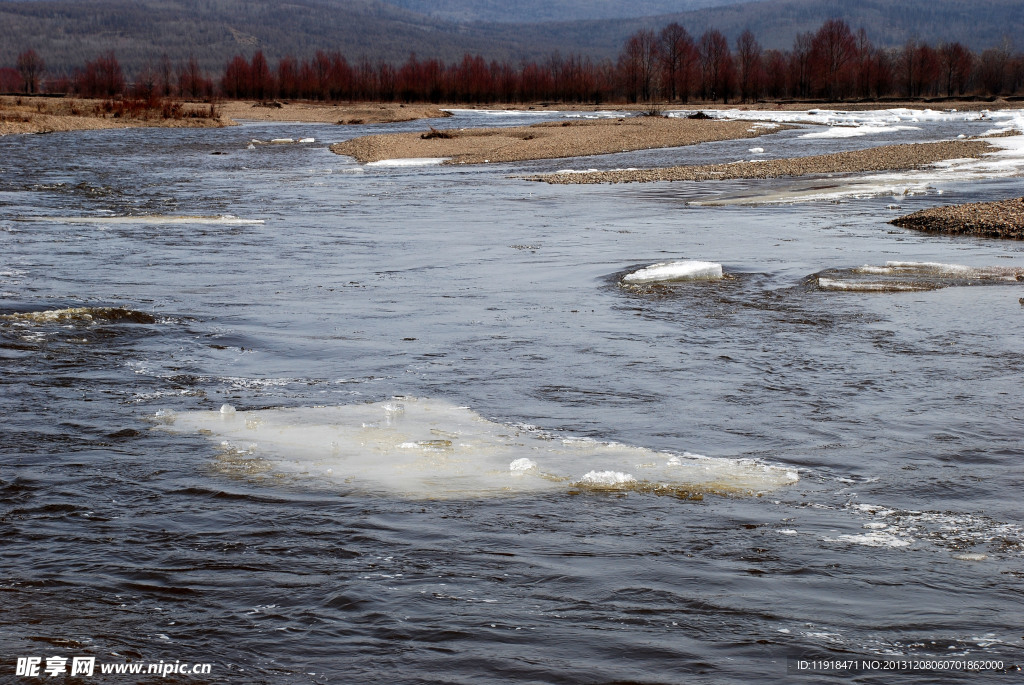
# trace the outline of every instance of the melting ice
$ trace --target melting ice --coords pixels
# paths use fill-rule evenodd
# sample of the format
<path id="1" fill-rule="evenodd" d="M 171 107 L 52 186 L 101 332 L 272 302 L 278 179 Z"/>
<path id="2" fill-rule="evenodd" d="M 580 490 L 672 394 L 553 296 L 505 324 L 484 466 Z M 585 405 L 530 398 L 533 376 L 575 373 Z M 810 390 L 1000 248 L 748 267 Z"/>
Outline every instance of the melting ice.
<path id="1" fill-rule="evenodd" d="M 609 442 L 549 435 L 534 428 L 513 427 L 490 421 L 467 408 L 432 399 L 403 398 L 370 404 L 238 411 L 227 405 L 216 411 L 195 411 L 162 416 L 170 430 L 199 432 L 222 445 L 221 463 L 226 469 L 252 473 L 270 471 L 339 484 L 370 492 L 416 498 L 450 498 L 583 490 L 632 490 L 680 496 L 698 496 L 704 493 L 751 494 L 769 491 L 798 481 L 795 470 L 744 459 L 711 458 L 687 453 L 679 455 Z"/>
<path id="2" fill-rule="evenodd" d="M 954 286 L 1005 284 L 1017 284 L 1024 280 L 1024 267 L 980 267 L 932 262 L 889 261 L 883 266 L 865 265 L 854 269 L 838 270 L 828 270 L 815 275 L 818 287 L 824 290 L 866 292 L 918 292 Z"/>
<path id="3" fill-rule="evenodd" d="M 654 264 L 625 275 L 622 280 L 625 284 L 640 284 L 656 282 L 704 280 L 717 280 L 723 277 L 722 265 L 717 263 L 692 260 L 677 261 Z"/>

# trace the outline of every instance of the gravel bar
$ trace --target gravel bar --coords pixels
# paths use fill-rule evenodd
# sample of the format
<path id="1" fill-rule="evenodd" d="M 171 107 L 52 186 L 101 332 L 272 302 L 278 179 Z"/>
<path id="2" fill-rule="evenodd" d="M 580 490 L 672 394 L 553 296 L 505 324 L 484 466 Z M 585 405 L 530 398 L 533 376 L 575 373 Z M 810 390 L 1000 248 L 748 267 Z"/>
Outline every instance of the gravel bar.
<path id="1" fill-rule="evenodd" d="M 746 121 L 726 121 L 648 116 L 554 121 L 520 127 L 430 130 L 425 132 L 386 134 L 360 137 L 332 145 L 330 149 L 338 154 L 351 156 L 363 163 L 395 159 L 426 158 L 444 158 L 447 164 L 472 164 L 492 162 L 510 162 L 584 156 L 689 145 L 705 142 L 756 137 L 790 128 L 784 125 Z"/>
<path id="2" fill-rule="evenodd" d="M 706 165 L 580 173 L 560 173 L 531 176 L 524 178 L 556 184 L 613 183 L 671 181 L 702 181 L 748 179 L 763 179 L 790 176 L 908 170 L 921 168 L 943 160 L 980 157 L 994 149 L 989 143 L 977 140 L 957 140 L 928 143 L 903 144 L 805 157 Z"/>
<path id="3" fill-rule="evenodd" d="M 889 223 L 901 227 L 930 232 L 1013 239 L 1024 239 L 1024 197 L 999 201 L 942 206 L 923 210 L 895 219 Z"/>

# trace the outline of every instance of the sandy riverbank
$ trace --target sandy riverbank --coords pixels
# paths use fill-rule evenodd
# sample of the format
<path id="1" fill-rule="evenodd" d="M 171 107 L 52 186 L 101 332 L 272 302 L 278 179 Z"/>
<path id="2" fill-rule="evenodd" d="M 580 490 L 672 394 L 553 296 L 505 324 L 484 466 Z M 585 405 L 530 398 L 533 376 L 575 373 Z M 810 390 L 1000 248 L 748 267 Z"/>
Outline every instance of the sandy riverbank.
<path id="1" fill-rule="evenodd" d="M 533 103 L 466 105 L 379 103 L 344 103 L 224 101 L 216 103 L 218 117 L 213 119 L 188 116 L 165 118 L 158 112 L 150 112 L 143 116 L 114 116 L 112 112 L 101 112 L 103 101 L 69 97 L 7 96 L 0 99 L 0 134 L 27 133 L 153 126 L 164 127 L 214 127 L 230 125 L 240 120 L 329 123 L 347 125 L 388 123 L 450 116 L 449 110 L 468 109 L 526 111 L 568 111 L 589 112 L 625 111 L 629 112 L 727 110 L 732 109 L 752 111 L 773 110 L 805 111 L 816 108 L 847 111 L 899 108 L 922 109 L 956 109 L 961 111 L 1024 108 L 1024 102 L 1003 100 L 847 102 L 761 102 L 724 105 L 720 103 L 623 104 Z M 208 112 L 210 104 L 182 102 L 183 112 Z"/>
<path id="2" fill-rule="evenodd" d="M 1000 238 L 1024 239 L 1024 197 L 999 201 L 953 205 L 925 209 L 889 222 L 900 227 L 936 233 L 960 234 Z"/>
<path id="3" fill-rule="evenodd" d="M 579 173 L 559 173 L 524 177 L 528 180 L 542 181 L 554 184 L 577 184 L 676 181 L 701 181 L 747 179 L 761 179 L 819 174 L 900 171 L 918 169 L 947 159 L 977 158 L 994 149 L 989 143 L 978 140 L 958 140 L 929 143 L 890 145 L 866 149 L 805 157 L 705 165 Z"/>
<path id="4" fill-rule="evenodd" d="M 389 123 L 452 116 L 437 105 L 386 103 L 388 104 L 366 103 L 330 104 L 303 102 L 281 102 L 225 101 L 218 106 L 225 118 L 233 120 L 254 120 L 263 121 L 327 123 L 349 125 Z"/>
<path id="5" fill-rule="evenodd" d="M 194 103 L 169 103 L 166 111 L 162 109 L 130 111 L 125 108 L 106 107 L 103 100 L 68 98 L 19 97 L 1 97 L 0 102 L 0 135 L 146 127 L 195 128 L 221 127 L 233 123 L 223 119 L 218 111 L 210 118 L 210 104 Z"/>
<path id="6" fill-rule="evenodd" d="M 637 150 L 680 146 L 727 139 L 750 138 L 781 130 L 785 126 L 741 121 L 695 120 L 683 118 L 634 116 L 618 118 L 566 120 L 540 123 L 525 127 L 461 129 L 367 136 L 332 145 L 331 150 L 338 154 L 351 156 L 363 163 L 394 159 L 425 158 L 445 158 L 449 164 L 467 164 L 491 162 L 505 162 L 595 155 Z"/>

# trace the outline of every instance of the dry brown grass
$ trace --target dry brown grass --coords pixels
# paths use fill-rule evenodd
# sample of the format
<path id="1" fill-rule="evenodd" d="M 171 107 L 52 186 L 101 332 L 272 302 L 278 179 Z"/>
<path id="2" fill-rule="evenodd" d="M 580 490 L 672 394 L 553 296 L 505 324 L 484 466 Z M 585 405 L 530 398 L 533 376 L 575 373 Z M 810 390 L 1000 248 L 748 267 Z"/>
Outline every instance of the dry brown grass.
<path id="1" fill-rule="evenodd" d="M 152 126 L 171 127 L 217 127 L 226 125 L 216 105 L 205 103 L 184 103 L 177 100 L 124 98 L 100 100 L 72 98 L 25 97 L 0 97 L 0 135 Z"/>

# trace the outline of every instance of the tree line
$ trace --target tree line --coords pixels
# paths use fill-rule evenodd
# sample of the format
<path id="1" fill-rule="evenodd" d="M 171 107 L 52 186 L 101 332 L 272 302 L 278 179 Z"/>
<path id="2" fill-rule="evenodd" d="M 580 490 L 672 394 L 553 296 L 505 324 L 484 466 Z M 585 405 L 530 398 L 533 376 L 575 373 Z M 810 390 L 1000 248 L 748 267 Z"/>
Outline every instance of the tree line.
<path id="1" fill-rule="evenodd" d="M 19 54 L 16 65 L 0 68 L 0 92 L 66 93 L 90 97 L 278 99 L 331 101 L 381 101 L 467 103 L 560 101 L 565 102 L 748 102 L 757 100 L 818 99 L 833 101 L 895 97 L 917 98 L 1014 95 L 1024 91 L 1024 53 L 1014 52 L 1007 41 L 977 54 L 957 41 L 933 45 L 910 40 L 896 50 L 874 47 L 864 28 L 854 32 L 843 19 L 825 20 L 817 31 L 798 34 L 789 50 L 763 50 L 754 33 L 747 29 L 731 43 L 722 32 L 711 28 L 695 38 L 679 23 L 670 23 L 658 31 L 643 29 L 627 38 L 616 60 L 553 53 L 545 60 L 512 64 L 468 54 L 454 63 L 412 55 L 403 63 L 350 61 L 340 52 L 319 51 L 303 60 L 287 55 L 272 65 L 258 49 L 249 57 L 235 55 L 218 76 L 205 73 L 194 58 L 175 65 L 165 55 L 140 69 L 129 82 L 112 51 L 103 54 L 69 74 L 47 74 L 44 60 L 31 48 Z"/>

